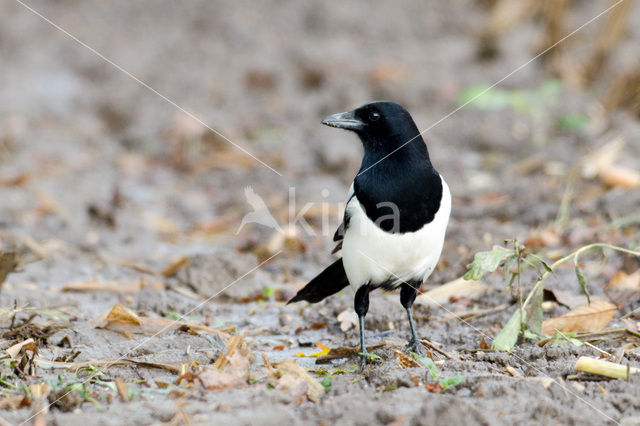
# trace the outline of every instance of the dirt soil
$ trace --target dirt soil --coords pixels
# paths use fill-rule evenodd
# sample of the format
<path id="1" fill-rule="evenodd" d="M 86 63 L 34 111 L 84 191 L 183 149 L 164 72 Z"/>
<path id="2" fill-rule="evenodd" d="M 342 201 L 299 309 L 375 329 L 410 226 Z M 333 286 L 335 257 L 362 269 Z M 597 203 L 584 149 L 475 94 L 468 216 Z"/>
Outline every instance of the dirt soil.
<path id="1" fill-rule="evenodd" d="M 577 374 L 573 367 L 578 356 L 620 355 L 623 364 L 640 365 L 639 340 L 619 333 L 585 345 L 538 346 L 534 340 L 521 341 L 510 354 L 486 349 L 518 305 L 501 273 L 486 276 L 487 290 L 478 296 L 456 295 L 440 307 L 415 306 L 418 332 L 450 357 L 425 347 L 440 372 L 435 380 L 425 367 L 401 368 L 395 350 L 403 351 L 409 327 L 397 294 L 374 293 L 366 320 L 367 342 L 382 359 L 359 371 L 354 357 L 316 365 L 318 344 L 333 348 L 358 344 L 358 329 L 351 324 L 353 293 L 349 288 L 318 305 L 284 304 L 300 287 L 331 261 L 332 235 L 340 220 L 340 206 L 359 165 L 363 149 L 354 135 L 321 126 L 321 118 L 379 98 L 404 103 L 425 133 L 433 163 L 450 184 L 454 206 L 441 262 L 424 289 L 461 277 L 476 252 L 514 238 L 553 261 L 581 245 L 600 241 L 627 247 L 638 247 L 640 189 L 612 185 L 583 171 L 592 154 L 616 139 L 624 142 L 615 164 L 640 171 L 640 122 L 623 110 L 605 111 L 600 104 L 610 74 L 637 63 L 640 38 L 640 7 L 632 8 L 629 29 L 590 90 L 561 85 L 556 98 L 544 104 L 544 118 L 510 108 L 465 107 L 445 119 L 467 87 L 496 82 L 533 57 L 542 32 L 538 20 L 525 21 L 498 41 L 499 54 L 491 60 L 478 58 L 478 39 L 489 13 L 480 1 L 319 2 L 265 1 L 29 1 L 28 5 L 61 28 L 57 29 L 16 0 L 0 0 L 0 250 L 17 253 L 19 265 L 0 289 L 2 350 L 33 337 L 38 349 L 34 367 L 19 369 L 6 356 L 0 368 L 0 416 L 5 424 L 246 424 L 640 424 L 640 374 L 624 381 Z M 593 297 L 617 301 L 618 309 L 608 328 L 638 328 L 639 289 L 618 298 L 604 288 L 620 270 L 631 275 L 640 265 L 634 258 L 607 252 L 609 257 L 585 256 L 582 266 Z M 540 58 L 500 83 L 502 88 L 533 93 L 553 78 Z M 313 386 L 272 376 L 261 354 L 277 369 L 284 360 L 295 360 L 327 389 L 314 403 L 305 393 Z M 263 199 L 287 233 L 251 223 L 241 227 L 242 217 L 251 210 L 245 194 L 252 191 Z M 571 262 L 549 279 L 546 288 L 579 297 L 580 291 Z M 568 22 L 574 29 L 602 11 L 608 2 L 579 2 L 573 8 Z M 561 46 L 578 54 L 593 42 L 604 21 L 599 19 Z M 232 367 L 248 361 L 249 377 L 221 376 L 210 367 L 226 353 Z M 110 324 L 102 316 L 119 302 L 138 316 Z M 294 217 L 308 202 L 307 227 L 287 227 L 292 197 Z M 569 129 L 556 124 L 560 118 L 577 114 L 589 117 L 586 126 Z M 232 357 L 228 345 L 239 334 L 251 353 Z M 458 375 L 465 376 L 461 383 L 443 392 L 437 382 Z M 565 314 L 568 309 L 548 301 L 544 316 Z M 523 275 L 523 285 L 530 289 L 536 275 L 531 269 Z M 36 384 L 47 383 L 49 395 L 38 398 Z M 136 361 L 121 366 L 103 362 L 123 358 Z M 173 271 L 159 272 L 183 256 Z M 191 325 L 163 327 L 176 319 Z M 212 133 L 189 113 L 225 136 Z M 256 162 L 234 143 L 269 166 Z"/>

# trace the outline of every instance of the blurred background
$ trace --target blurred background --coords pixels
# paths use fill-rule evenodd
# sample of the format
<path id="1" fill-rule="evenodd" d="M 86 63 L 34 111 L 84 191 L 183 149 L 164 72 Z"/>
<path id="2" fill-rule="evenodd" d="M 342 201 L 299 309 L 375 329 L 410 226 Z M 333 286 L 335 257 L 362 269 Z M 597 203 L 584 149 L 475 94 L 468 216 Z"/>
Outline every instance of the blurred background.
<path id="1" fill-rule="evenodd" d="M 104 2 L 63 0 L 28 4 L 61 29 L 57 29 L 16 1 L 2 0 L 0 99 L 0 221 L 4 239 L 21 231 L 40 239 L 63 235 L 76 243 L 97 243 L 105 226 L 123 238 L 155 240 L 159 230 L 163 240 L 230 240 L 239 246 L 258 244 L 250 228 L 235 239 L 236 224 L 247 210 L 243 187 L 251 185 L 275 211 L 288 208 L 288 187 L 296 187 L 299 202 L 322 202 L 321 189 L 329 189 L 329 202 L 342 201 L 363 153 L 354 135 L 325 128 L 318 123 L 327 114 L 347 110 L 375 99 L 391 99 L 406 106 L 424 133 L 436 165 L 451 184 L 455 200 L 454 219 L 483 214 L 483 220 L 524 221 L 533 227 L 555 218 L 569 177 L 585 156 L 616 139 L 625 145 L 620 165 L 637 169 L 639 152 L 640 12 L 632 0 L 619 3 L 607 1 L 456 1 L 439 4 L 414 1 L 358 3 L 270 1 L 260 2 L 191 1 L 184 3 L 141 1 Z M 522 65 L 613 5 L 613 9 L 526 66 Z M 257 162 L 208 127 L 247 150 L 283 176 Z M 495 89 L 469 103 L 477 94 L 508 75 Z M 465 238 L 477 238 L 483 233 L 475 228 Z M 201 122 L 182 112 L 176 105 L 195 115 Z M 70 34 L 95 50 L 79 45 Z M 439 121 L 464 103 L 464 108 Z M 155 94 L 132 76 L 163 95 Z M 605 208 L 590 213 L 607 214 Z"/>
<path id="2" fill-rule="evenodd" d="M 93 0 L 0 0 L 0 253 L 0 283 L 10 271 L 0 295 L 3 306 L 64 307 L 74 330 L 118 301 L 151 314 L 172 318 L 188 312 L 206 324 L 240 326 L 257 336 L 298 332 L 311 323 L 325 325 L 303 331 L 297 341 L 343 341 L 336 315 L 352 305 L 352 295 L 346 294 L 304 311 L 281 303 L 330 261 L 331 237 L 341 218 L 341 204 L 361 162 L 362 149 L 355 135 L 320 125 L 325 116 L 385 98 L 405 105 L 424 134 L 433 162 L 451 186 L 454 207 L 442 259 L 429 284 L 439 284 L 461 276 L 475 253 L 513 237 L 553 259 L 573 248 L 596 240 L 636 247 L 640 213 L 640 9 L 636 0 L 579 0 L 323 1 Z M 370 329 L 385 330 L 403 325 L 404 315 L 395 298 L 392 303 L 373 302 Z M 259 195 L 286 233 L 250 223 L 239 230 L 243 216 L 253 210 L 246 193 Z M 85 349 L 78 360 L 126 352 L 90 333 L 77 332 L 73 341 Z M 479 304 L 485 307 L 513 301 L 496 279 L 494 291 Z M 639 265 L 622 257 L 601 276 L 604 284 L 621 268 L 631 274 Z M 303 216 L 312 229 L 289 227 L 292 197 L 296 214 L 309 202 Z M 222 296 L 192 313 L 194 304 L 221 291 Z M 187 342 L 174 341 L 176 353 L 183 357 Z M 441 325 L 439 337 L 447 344 L 449 326 Z M 461 329 L 456 345 L 472 337 Z M 356 331 L 347 324 L 348 336 L 355 343 Z M 242 285 L 224 289 L 240 277 Z M 453 311 L 471 306 L 469 299 Z"/>

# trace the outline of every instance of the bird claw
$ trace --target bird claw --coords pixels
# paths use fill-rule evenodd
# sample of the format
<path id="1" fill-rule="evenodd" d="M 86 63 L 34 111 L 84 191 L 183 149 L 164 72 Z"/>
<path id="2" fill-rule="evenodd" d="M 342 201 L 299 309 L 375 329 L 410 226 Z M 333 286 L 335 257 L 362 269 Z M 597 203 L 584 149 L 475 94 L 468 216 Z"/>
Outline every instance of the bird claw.
<path id="1" fill-rule="evenodd" d="M 362 372 L 370 361 L 368 356 L 364 355 L 360 355 L 360 363 L 359 372 Z"/>
<path id="2" fill-rule="evenodd" d="M 422 344 L 416 340 L 412 340 L 407 344 L 406 349 L 407 351 L 415 353 L 421 356 L 424 356 L 424 352 Z"/>

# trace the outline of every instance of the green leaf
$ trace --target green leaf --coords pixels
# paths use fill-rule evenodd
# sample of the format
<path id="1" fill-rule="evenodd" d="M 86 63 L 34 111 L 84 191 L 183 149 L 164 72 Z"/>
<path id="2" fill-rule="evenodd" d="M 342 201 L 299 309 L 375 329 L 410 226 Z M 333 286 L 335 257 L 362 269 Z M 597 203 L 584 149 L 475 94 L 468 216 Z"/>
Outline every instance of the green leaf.
<path id="1" fill-rule="evenodd" d="M 534 340 L 536 341 L 540 340 L 541 336 L 537 334 L 528 329 L 525 329 L 523 336 L 525 338 L 530 340 Z"/>
<path id="2" fill-rule="evenodd" d="M 442 386 L 443 393 L 463 382 L 465 378 L 465 376 L 461 375 L 455 375 L 453 377 L 439 381 L 440 386 Z"/>
<path id="3" fill-rule="evenodd" d="M 527 318 L 521 318 L 520 309 L 517 309 L 507 323 L 493 341 L 492 345 L 492 349 L 499 351 L 509 351 L 516 345 L 521 329 L 521 321 Z"/>
<path id="4" fill-rule="evenodd" d="M 473 262 L 469 266 L 469 270 L 464 276 L 465 279 L 470 280 L 470 279 L 477 280 L 481 278 L 488 273 L 494 271 L 499 267 L 501 263 L 508 259 L 509 257 L 514 255 L 514 250 L 495 245 L 491 251 L 482 251 L 475 254 Z"/>
<path id="5" fill-rule="evenodd" d="M 567 343 L 569 343 L 577 347 L 582 346 L 583 342 L 575 338 L 575 333 L 569 333 L 571 332 L 564 333 L 557 331 L 552 338 L 546 345 L 553 346 L 558 346 Z"/>
<path id="6" fill-rule="evenodd" d="M 588 124 L 590 120 L 588 115 L 583 114 L 569 114 L 559 118 L 557 124 L 559 128 L 571 132 L 576 132 L 581 130 Z"/>
<path id="7" fill-rule="evenodd" d="M 433 379 L 437 378 L 439 374 L 439 372 L 435 364 L 431 358 L 425 357 L 421 357 L 421 356 L 417 354 L 412 352 L 411 354 L 414 359 L 415 359 L 428 369 L 432 378 Z"/>
<path id="8" fill-rule="evenodd" d="M 556 79 L 551 79 L 543 82 L 538 89 L 538 94 L 542 97 L 548 100 L 552 100 L 556 98 L 560 94 L 562 90 L 562 84 L 560 80 Z"/>
<path id="9" fill-rule="evenodd" d="M 550 266 L 544 259 L 537 255 L 532 253 L 530 253 L 527 257 L 527 259 L 530 263 L 534 265 L 541 264 L 547 272 L 553 273 L 553 272 Z"/>
<path id="10" fill-rule="evenodd" d="M 266 287 L 265 287 L 263 291 L 263 299 L 270 299 L 271 297 L 275 292 L 275 288 L 270 286 Z"/>
<path id="11" fill-rule="evenodd" d="M 330 390 L 332 377 L 331 375 L 327 375 L 322 381 L 321 383 L 325 390 L 325 393 L 328 393 Z"/>
<path id="12" fill-rule="evenodd" d="M 377 355 L 372 353 L 364 352 L 359 352 L 358 355 L 366 357 L 372 360 L 376 360 L 381 358 Z"/>
<path id="13" fill-rule="evenodd" d="M 463 105 L 469 103 L 470 106 L 481 109 L 488 110 L 494 110 L 505 109 L 511 105 L 509 92 L 505 90 L 497 88 L 491 88 L 487 85 L 475 85 L 464 90 L 457 100 L 459 105 Z"/>
<path id="14" fill-rule="evenodd" d="M 503 279 L 506 281 L 512 269 L 515 265 L 517 261 L 517 257 L 515 256 L 510 256 L 504 261 L 503 266 Z"/>
<path id="15" fill-rule="evenodd" d="M 527 324 L 530 330 L 535 334 L 542 335 L 543 311 L 542 307 L 543 297 L 543 293 L 544 291 L 543 286 L 540 286 L 533 297 L 528 313 L 528 319 Z"/>
<path id="16" fill-rule="evenodd" d="M 586 286 L 586 280 L 583 274 L 582 274 L 578 264 L 576 262 L 575 268 L 575 272 L 579 283 L 581 287 L 583 292 L 587 298 L 588 303 L 590 303 L 590 295 Z"/>
<path id="17" fill-rule="evenodd" d="M 511 105 L 514 110 L 521 112 L 526 113 L 530 112 L 533 108 L 533 102 L 532 96 L 527 96 L 527 93 L 519 91 L 512 91 L 509 95 L 509 100 Z"/>

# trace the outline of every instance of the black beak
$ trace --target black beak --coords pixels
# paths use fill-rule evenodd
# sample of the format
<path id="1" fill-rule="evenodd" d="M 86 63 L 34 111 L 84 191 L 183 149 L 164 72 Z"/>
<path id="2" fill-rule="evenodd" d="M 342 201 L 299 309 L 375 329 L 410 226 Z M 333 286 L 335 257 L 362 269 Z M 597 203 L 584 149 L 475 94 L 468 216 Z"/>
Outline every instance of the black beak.
<path id="1" fill-rule="evenodd" d="M 364 123 L 355 117 L 353 111 L 335 114 L 329 116 L 322 121 L 322 124 L 332 127 L 345 129 L 350 130 L 360 130 L 364 128 Z"/>

